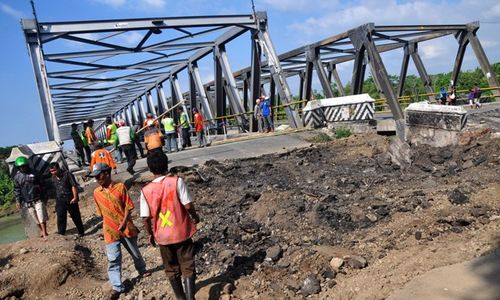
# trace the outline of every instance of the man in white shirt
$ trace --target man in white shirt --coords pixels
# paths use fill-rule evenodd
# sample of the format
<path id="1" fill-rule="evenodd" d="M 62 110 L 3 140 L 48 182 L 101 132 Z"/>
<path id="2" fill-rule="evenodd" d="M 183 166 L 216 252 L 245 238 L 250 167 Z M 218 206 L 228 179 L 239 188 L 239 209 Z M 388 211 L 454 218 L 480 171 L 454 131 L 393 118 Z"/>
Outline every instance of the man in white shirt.
<path id="1" fill-rule="evenodd" d="M 128 166 L 127 170 L 132 176 L 135 172 L 133 169 L 136 163 L 137 156 L 133 142 L 134 140 L 134 133 L 131 127 L 127 126 L 124 120 L 120 120 L 120 127 L 116 129 L 117 135 L 118 143 L 125 154 L 127 161 Z"/>

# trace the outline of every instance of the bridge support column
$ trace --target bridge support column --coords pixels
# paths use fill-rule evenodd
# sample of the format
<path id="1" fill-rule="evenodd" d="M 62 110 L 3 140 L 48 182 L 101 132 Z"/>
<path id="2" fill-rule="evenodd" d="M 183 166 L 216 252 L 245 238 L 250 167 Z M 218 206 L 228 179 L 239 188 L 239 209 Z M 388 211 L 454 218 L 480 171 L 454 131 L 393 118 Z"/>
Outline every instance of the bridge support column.
<path id="1" fill-rule="evenodd" d="M 236 86 L 236 82 L 231 69 L 225 48 L 225 45 L 221 44 L 214 47 L 214 52 L 220 65 L 225 81 L 225 86 L 226 90 L 229 100 L 231 109 L 234 114 L 239 114 L 236 118 L 238 122 L 241 131 L 244 132 L 248 130 L 248 122 L 245 116 L 241 115 L 245 112 L 242 105 L 242 101 L 239 94 Z"/>
<path id="2" fill-rule="evenodd" d="M 211 120 L 210 123 L 215 124 L 214 116 L 209 102 L 208 97 L 201 79 L 197 62 L 189 63 L 188 69 L 189 68 L 191 79 L 195 89 L 194 94 L 196 98 L 196 91 L 200 97 L 200 101 L 203 108 L 203 114 L 206 119 Z"/>
<path id="3" fill-rule="evenodd" d="M 158 114 L 157 113 L 154 105 L 152 96 L 150 91 L 149 90 L 146 94 L 146 98 L 147 102 L 148 112 L 153 114 L 154 115 Z"/>
<path id="4" fill-rule="evenodd" d="M 336 67 L 336 65 L 332 63 L 329 63 L 327 67 L 328 71 L 328 80 L 331 84 L 332 80 L 332 76 L 337 88 L 340 96 L 346 96 L 346 94 L 338 73 Z"/>
<path id="5" fill-rule="evenodd" d="M 359 27 L 349 32 L 349 36 L 357 52 L 356 58 L 358 67 L 363 56 L 363 55 L 357 53 L 362 53 L 366 50 L 373 77 L 378 89 L 382 92 L 387 100 L 395 121 L 396 123 L 396 132 L 399 138 L 402 140 L 404 139 L 404 116 L 393 88 L 387 72 L 382 60 L 372 39 L 372 33 L 374 30 L 374 23 L 370 23 Z M 358 89 L 362 84 L 362 80 L 360 76 L 358 76 Z"/>
<path id="6" fill-rule="evenodd" d="M 172 106 L 176 105 L 179 102 L 183 100 L 182 93 L 178 79 L 176 74 L 174 74 L 170 76 L 171 87 L 172 101 L 173 99 Z M 190 112 L 187 107 L 185 101 L 184 103 L 180 105 L 185 113 L 187 114 L 188 120 L 191 124 L 192 116 L 192 111 Z M 174 112 L 174 115 L 178 113 Z"/>
<path id="7" fill-rule="evenodd" d="M 165 94 L 163 89 L 163 85 L 162 84 L 158 84 L 156 87 L 158 97 L 158 101 L 159 115 L 167 110 L 168 110 L 168 104 L 166 100 Z"/>
<path id="8" fill-rule="evenodd" d="M 422 81 L 424 85 L 424 87 L 427 93 L 431 94 L 435 93 L 432 87 L 432 82 L 430 77 L 427 72 L 419 54 L 418 53 L 418 44 L 414 42 L 408 44 L 408 47 L 409 53 L 416 67 Z M 430 102 L 434 101 L 434 96 L 429 94 L 428 98 Z"/>
<path id="9" fill-rule="evenodd" d="M 49 141 L 55 141 L 59 142 L 61 141 L 59 129 L 56 118 L 53 104 L 50 92 L 49 91 L 49 86 L 46 68 L 40 43 L 38 36 L 38 30 L 36 22 L 28 23 L 29 20 L 23 20 L 23 25 L 26 36 L 26 42 L 27 42 L 30 55 L 40 97 L 40 101 L 44 117 L 47 136 Z M 32 31 L 27 35 L 28 30 Z"/>
<path id="10" fill-rule="evenodd" d="M 408 67 L 409 60 L 410 56 L 408 45 L 405 45 L 404 50 L 403 59 L 400 73 L 399 80 L 397 95 L 399 97 L 403 96 L 404 90 L 404 86 L 406 78 Z"/>
<path id="11" fill-rule="evenodd" d="M 326 98 L 333 98 L 334 96 L 331 86 L 321 60 L 318 48 L 311 48 L 309 47 L 306 51 L 306 58 L 308 62 L 312 62 L 313 65 L 322 87 L 324 94 Z"/>
<path id="12" fill-rule="evenodd" d="M 267 15 L 261 12 L 256 14 L 256 19 L 259 25 L 259 30 L 258 32 L 260 44 L 266 56 L 267 56 L 268 66 L 272 77 L 276 84 L 283 103 L 287 104 L 293 101 L 292 95 L 282 68 L 274 47 L 267 31 Z M 292 128 L 302 128 L 303 126 L 302 121 L 297 113 L 292 106 L 285 106 L 285 110 L 289 123 Z"/>

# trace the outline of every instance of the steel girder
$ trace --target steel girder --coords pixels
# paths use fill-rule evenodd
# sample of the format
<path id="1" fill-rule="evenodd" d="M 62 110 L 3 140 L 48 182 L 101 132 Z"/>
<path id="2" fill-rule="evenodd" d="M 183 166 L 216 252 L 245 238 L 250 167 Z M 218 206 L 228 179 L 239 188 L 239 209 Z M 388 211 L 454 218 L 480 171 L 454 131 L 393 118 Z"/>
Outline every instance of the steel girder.
<path id="1" fill-rule="evenodd" d="M 160 86 L 162 82 L 170 80 L 173 87 L 171 100 L 181 101 L 182 96 L 176 74 L 187 69 L 194 88 L 190 106 L 194 106 L 200 100 L 205 117 L 213 119 L 212 109 L 197 68 L 188 68 L 216 49 L 224 48 L 225 44 L 248 31 L 260 31 L 254 15 L 243 15 L 183 17 L 91 21 L 75 22 L 42 22 L 38 23 L 34 20 L 23 20 L 22 25 L 32 59 L 40 95 L 49 140 L 62 140 L 71 138 L 67 130 L 62 128 L 73 122 L 79 122 L 90 117 L 103 118 L 110 115 L 114 118 L 125 118 L 124 107 L 130 107 L 132 121 L 142 121 L 146 111 L 155 113 L 155 106 L 151 94 L 152 89 L 157 89 L 159 111 L 168 108 L 167 100 Z M 232 74 L 227 58 L 221 57 L 225 72 L 224 79 L 227 84 Z M 84 50 L 76 51 L 71 47 L 62 47 L 69 43 L 76 43 Z M 237 101 L 231 100 L 232 109 L 236 110 Z M 235 93 L 228 90 L 231 99 L 235 99 Z M 59 129 L 66 133 L 60 137 Z M 130 41 L 130 37 L 140 37 Z M 237 88 L 233 80 L 232 88 Z M 96 131 L 101 131 L 96 125 Z M 241 108 L 240 113 L 246 112 Z"/>

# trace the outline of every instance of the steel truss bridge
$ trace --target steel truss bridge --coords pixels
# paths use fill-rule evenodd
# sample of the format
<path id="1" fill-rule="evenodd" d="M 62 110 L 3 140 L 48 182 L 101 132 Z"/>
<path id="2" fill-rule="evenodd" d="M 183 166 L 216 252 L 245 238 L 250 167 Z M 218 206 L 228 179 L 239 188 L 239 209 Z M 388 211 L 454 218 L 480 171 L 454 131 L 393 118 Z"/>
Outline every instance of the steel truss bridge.
<path id="1" fill-rule="evenodd" d="M 104 118 L 111 115 L 115 120 L 124 119 L 129 124 L 143 121 L 147 112 L 158 115 L 185 99 L 181 106 L 188 113 L 191 107 L 200 107 L 205 118 L 214 125 L 217 120 L 227 115 L 227 108 L 234 115 L 241 130 L 256 130 L 255 125 L 248 113 L 252 111 L 257 97 L 265 92 L 264 85 L 268 84 L 272 105 L 284 105 L 288 123 L 294 128 L 302 127 L 301 117 L 292 101 L 292 93 L 286 79 L 299 75 L 300 81 L 298 94 L 301 99 L 310 100 L 312 96 L 312 78 L 316 74 L 326 97 L 334 97 L 331 83 L 335 83 L 341 95 L 346 95 L 336 67 L 340 64 L 353 60 L 352 81 L 352 94 L 361 94 L 367 65 L 378 89 L 383 94 L 397 124 L 401 126 L 404 117 L 397 98 L 402 95 L 410 57 L 413 61 L 428 93 L 433 93 L 432 83 L 418 51 L 419 43 L 452 35 L 456 39 L 458 46 L 451 80 L 456 84 L 466 49 L 470 44 L 490 87 L 499 87 L 498 82 L 477 36 L 479 22 L 465 24 L 447 25 L 380 26 L 370 23 L 279 55 L 275 51 L 268 29 L 268 20 L 265 11 L 254 14 L 242 15 L 176 17 L 69 22 L 40 22 L 35 19 L 23 19 L 22 25 L 33 66 L 43 111 L 48 139 L 58 141 L 70 139 L 70 125 L 92 118 L 96 121 L 96 132 L 102 138 L 105 132 Z M 250 39 L 250 67 L 233 72 L 228 56 L 229 45 L 246 34 Z M 404 52 L 397 90 L 393 88 L 380 54 L 402 48 Z M 199 66 L 201 60 L 210 55 L 213 59 L 213 82 L 203 82 Z M 190 89 L 183 91 L 178 77 L 187 73 Z M 133 46 L 127 38 L 132 35 L 135 39 Z M 165 93 L 167 84 L 171 90 L 170 96 Z"/>

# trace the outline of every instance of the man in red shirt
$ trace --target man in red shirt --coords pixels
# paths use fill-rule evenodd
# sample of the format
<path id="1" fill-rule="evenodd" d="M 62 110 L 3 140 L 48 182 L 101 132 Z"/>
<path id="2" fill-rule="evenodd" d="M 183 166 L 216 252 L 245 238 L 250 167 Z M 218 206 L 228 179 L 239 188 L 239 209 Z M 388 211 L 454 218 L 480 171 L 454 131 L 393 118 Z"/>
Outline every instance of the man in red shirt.
<path id="1" fill-rule="evenodd" d="M 204 131 L 203 118 L 202 114 L 201 113 L 197 108 L 193 108 L 194 120 L 195 130 L 199 143 L 199 147 L 205 147 L 206 145 L 206 140 Z"/>

